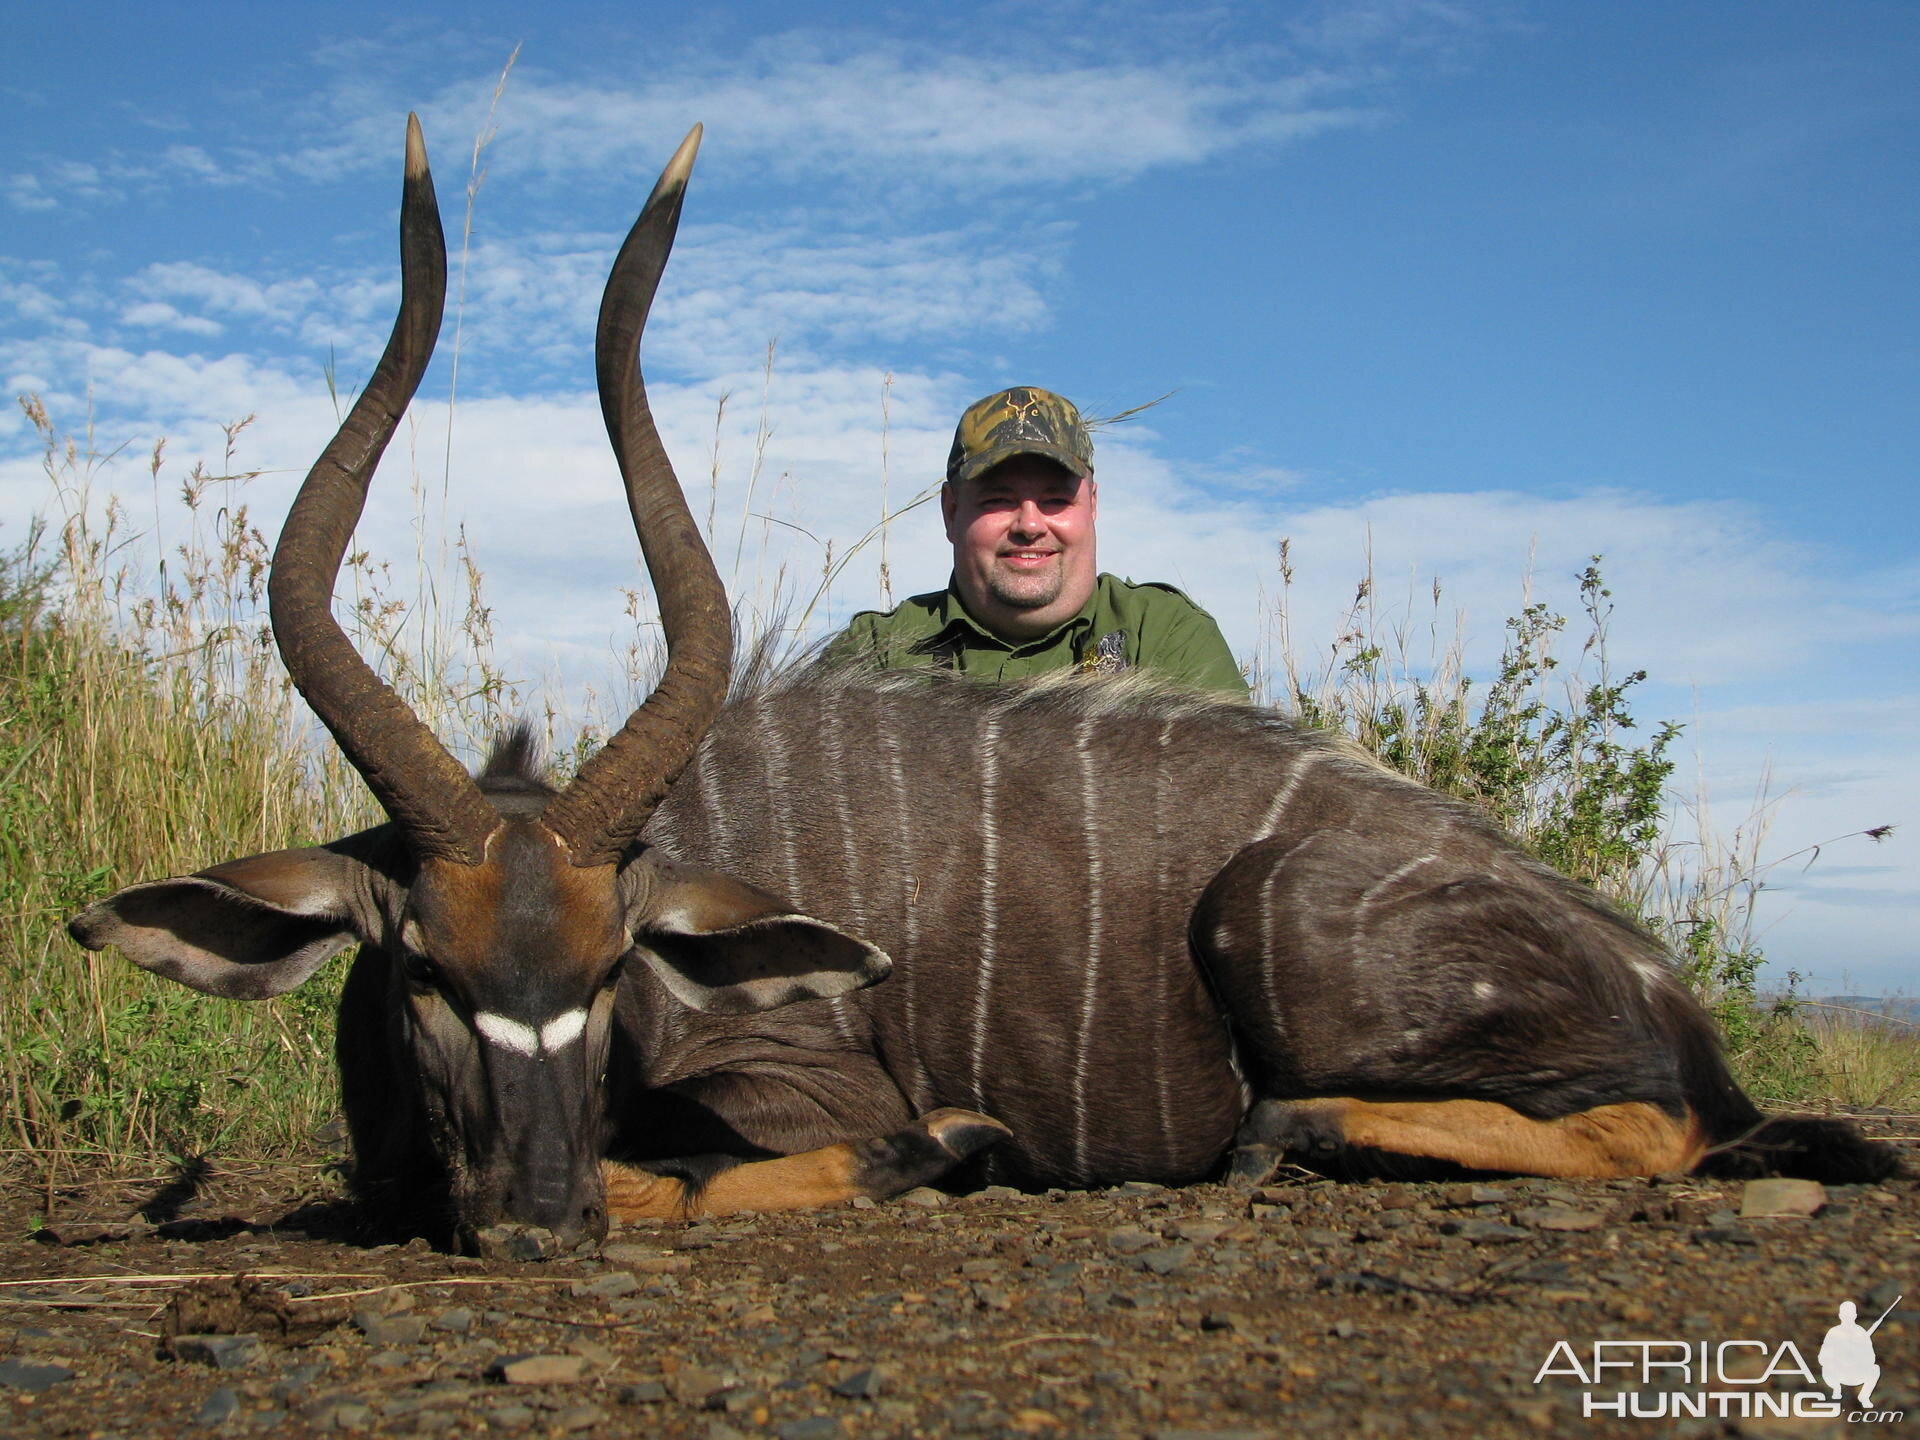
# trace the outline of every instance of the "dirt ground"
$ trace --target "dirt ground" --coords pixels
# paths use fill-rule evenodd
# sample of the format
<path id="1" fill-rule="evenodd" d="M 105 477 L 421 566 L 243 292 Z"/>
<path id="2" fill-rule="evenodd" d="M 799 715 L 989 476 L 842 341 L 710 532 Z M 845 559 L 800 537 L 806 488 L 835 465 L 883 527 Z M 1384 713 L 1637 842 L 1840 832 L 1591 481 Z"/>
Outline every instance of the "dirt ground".
<path id="1" fill-rule="evenodd" d="M 1810 1197 L 1693 1180 L 1340 1185 L 1298 1173 L 1253 1193 L 1131 1185 L 1096 1193 L 912 1195 L 878 1206 L 618 1230 L 597 1254 L 484 1260 L 356 1241 L 333 1180 L 317 1165 L 116 1182 L 14 1178 L 0 1212 L 0 1434 L 23 1436 L 309 1435 L 776 1437 L 791 1440 L 933 1435 L 1149 1437 L 1767 1435 L 1913 1434 L 1920 1411 L 1920 1183 L 1829 1188 L 1817 1214 L 1742 1218 L 1741 1208 L 1806 1205 Z M 1757 1414 L 1765 1402 L 1820 1408 L 1817 1355 L 1842 1299 L 1856 1302 L 1861 1327 L 1892 1306 L 1871 1337 L 1882 1373 L 1866 1413 L 1849 1390 L 1837 1417 Z M 1625 1419 L 1614 1411 L 1694 1406 L 1704 1417 Z M 1603 1348 L 1594 1379 L 1595 1341 L 1667 1342 Z"/>

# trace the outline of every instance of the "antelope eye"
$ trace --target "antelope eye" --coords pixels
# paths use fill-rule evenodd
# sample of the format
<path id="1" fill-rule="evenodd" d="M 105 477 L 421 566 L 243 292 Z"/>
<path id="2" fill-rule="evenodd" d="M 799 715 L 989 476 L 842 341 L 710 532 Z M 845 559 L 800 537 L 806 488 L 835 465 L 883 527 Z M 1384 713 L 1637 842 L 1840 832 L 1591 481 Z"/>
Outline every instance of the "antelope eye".
<path id="1" fill-rule="evenodd" d="M 439 970 L 432 960 L 426 956 L 417 952 L 409 951 L 404 954 L 401 962 L 403 970 L 409 980 L 417 986 L 428 987 L 438 984 Z"/>

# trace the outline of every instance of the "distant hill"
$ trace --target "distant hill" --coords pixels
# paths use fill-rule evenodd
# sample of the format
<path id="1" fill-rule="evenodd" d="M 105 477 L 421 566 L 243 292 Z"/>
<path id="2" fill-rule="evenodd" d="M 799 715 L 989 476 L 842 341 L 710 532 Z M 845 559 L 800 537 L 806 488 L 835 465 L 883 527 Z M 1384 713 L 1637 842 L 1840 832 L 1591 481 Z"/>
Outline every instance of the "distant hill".
<path id="1" fill-rule="evenodd" d="M 1920 1024 L 1920 997 L 1850 996 L 1831 996 L 1805 997 L 1811 1003 L 1859 1012 L 1868 1015 L 1882 1015 L 1898 1021 Z"/>

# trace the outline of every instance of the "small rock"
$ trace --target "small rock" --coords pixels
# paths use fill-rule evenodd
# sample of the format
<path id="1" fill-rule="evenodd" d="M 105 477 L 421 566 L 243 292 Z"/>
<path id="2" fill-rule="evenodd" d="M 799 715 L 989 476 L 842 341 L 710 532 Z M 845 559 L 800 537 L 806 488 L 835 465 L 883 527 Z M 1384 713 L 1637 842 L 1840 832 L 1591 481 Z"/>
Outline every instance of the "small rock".
<path id="1" fill-rule="evenodd" d="M 623 1262 L 627 1269 L 637 1275 L 669 1275 L 687 1272 L 693 1268 L 695 1263 L 692 1257 L 686 1254 L 653 1254 Z"/>
<path id="2" fill-rule="evenodd" d="M 600 1406 L 588 1403 L 565 1408 L 554 1413 L 550 1422 L 564 1432 L 587 1429 L 597 1424 L 606 1417 L 607 1412 Z"/>
<path id="3" fill-rule="evenodd" d="M 314 1362 L 295 1366 L 285 1371 L 281 1379 L 274 1384 L 269 1393 L 273 1399 L 284 1404 L 298 1396 L 327 1370 L 326 1363 Z"/>
<path id="4" fill-rule="evenodd" d="M 356 1314 L 363 1312 L 375 1315 L 388 1316 L 410 1313 L 416 1306 L 416 1298 L 412 1290 L 395 1288 L 382 1291 L 366 1298 L 364 1303 L 356 1308 Z"/>
<path id="5" fill-rule="evenodd" d="M 1597 1212 L 1574 1209 L 1559 1205 L 1520 1208 L 1514 1212 L 1514 1219 L 1517 1223 L 1539 1230 L 1570 1232 L 1594 1230 L 1605 1223 L 1605 1216 Z"/>
<path id="6" fill-rule="evenodd" d="M 611 1350 L 596 1341 L 583 1339 L 572 1342 L 572 1352 L 585 1358 L 593 1365 L 603 1370 L 609 1370 L 617 1364 L 617 1357 Z"/>
<path id="7" fill-rule="evenodd" d="M 934 1209 L 943 1208 L 947 1203 L 947 1197 L 937 1189 L 923 1186 L 909 1190 L 897 1197 L 898 1202 L 923 1208 Z"/>
<path id="8" fill-rule="evenodd" d="M 77 1220 L 52 1223 L 33 1233 L 33 1238 L 40 1243 L 76 1247 L 146 1237 L 152 1233 L 154 1226 L 137 1219 L 121 1220 Z"/>
<path id="9" fill-rule="evenodd" d="M 28 1393 L 40 1393 L 54 1385 L 72 1379 L 75 1372 L 67 1367 L 51 1364 L 39 1364 L 10 1358 L 0 1362 L 0 1388 Z"/>
<path id="10" fill-rule="evenodd" d="M 535 1385 L 572 1383 L 583 1379 L 589 1367 L 589 1361 L 584 1356 L 555 1354 L 501 1356 L 490 1364 L 485 1372 L 489 1378 L 513 1385 Z"/>
<path id="11" fill-rule="evenodd" d="M 1124 1182 L 1110 1188 L 1108 1193 L 1118 1198 L 1135 1198 L 1164 1193 L 1166 1189 L 1164 1185 L 1152 1182 L 1133 1180 Z"/>
<path id="12" fill-rule="evenodd" d="M 877 1208 L 878 1202 L 868 1195 L 858 1195 L 853 1197 L 850 1203 L 853 1209 L 870 1209 Z"/>
<path id="13" fill-rule="evenodd" d="M 708 1409 L 718 1409 L 729 1415 L 751 1415 L 755 1410 L 764 1411 L 767 1404 L 767 1396 L 762 1392 L 744 1384 L 723 1391 L 708 1405 Z"/>
<path id="14" fill-rule="evenodd" d="M 419 1316 L 375 1316 L 363 1311 L 354 1316 L 355 1325 L 365 1336 L 370 1344 L 381 1346 L 417 1345 L 424 1337 L 427 1322 Z"/>
<path id="15" fill-rule="evenodd" d="M 775 1429 L 776 1440 L 838 1440 L 843 1433 L 838 1420 L 830 1416 L 811 1416 L 784 1422 Z"/>
<path id="16" fill-rule="evenodd" d="M 1454 1183 L 1441 1186 L 1437 1204 L 1456 1209 L 1503 1203 L 1510 1199 L 1510 1192 L 1502 1187 L 1478 1184 Z"/>
<path id="17" fill-rule="evenodd" d="M 455 1334 L 464 1334 L 469 1332 L 473 1326 L 474 1316 L 472 1311 L 463 1307 L 454 1307 L 441 1312 L 428 1322 L 434 1329 Z"/>
<path id="18" fill-rule="evenodd" d="M 222 1386 L 212 1391 L 198 1409 L 192 1422 L 197 1426 L 208 1428 L 217 1427 L 232 1419 L 239 1409 L 239 1398 L 231 1387 Z"/>
<path id="19" fill-rule="evenodd" d="M 1175 1221 L 1166 1227 L 1168 1235 L 1176 1239 L 1202 1244 L 1209 1244 L 1218 1239 L 1233 1227 L 1233 1222 L 1222 1220 L 1197 1219 Z"/>
<path id="20" fill-rule="evenodd" d="M 1159 1238 L 1147 1231 L 1136 1227 L 1124 1227 L 1110 1231 L 1106 1237 L 1106 1248 L 1117 1254 L 1133 1254 L 1151 1247 L 1159 1243 Z"/>
<path id="21" fill-rule="evenodd" d="M 1457 1236 L 1477 1245 L 1511 1243 L 1528 1238 L 1528 1231 L 1496 1221 L 1476 1218 L 1443 1222 L 1440 1228 L 1443 1233 Z"/>
<path id="22" fill-rule="evenodd" d="M 877 1398 L 882 1390 L 885 1378 L 883 1371 L 878 1367 L 868 1366 L 849 1374 L 831 1387 L 833 1393 L 843 1398 L 871 1400 Z"/>
<path id="23" fill-rule="evenodd" d="M 335 1392 L 319 1398 L 302 1407 L 300 1413 L 309 1423 L 317 1428 L 357 1429 L 366 1427 L 374 1419 L 371 1407 L 358 1396 L 345 1392 Z"/>
<path id="24" fill-rule="evenodd" d="M 221 1370 L 240 1369 L 258 1359 L 262 1352 L 261 1342 L 256 1335 L 183 1335 L 174 1337 L 171 1343 L 172 1355 L 178 1360 L 208 1365 Z"/>
<path id="25" fill-rule="evenodd" d="M 1162 1427 L 1148 1432 L 1151 1440 L 1275 1440 L 1276 1432 L 1269 1429 L 1236 1428 L 1232 1429 L 1199 1429 L 1176 1427 Z"/>
<path id="26" fill-rule="evenodd" d="M 1826 1205 L 1828 1196 L 1824 1186 L 1813 1180 L 1772 1178 L 1747 1181 L 1743 1187 L 1739 1218 L 1805 1217 L 1814 1215 Z"/>
<path id="27" fill-rule="evenodd" d="M 1209 1311 L 1202 1314 L 1199 1324 L 1201 1330 L 1205 1332 L 1219 1332 L 1248 1333 L 1252 1328 L 1252 1323 L 1248 1316 L 1238 1312 L 1224 1311 Z"/>
<path id="28" fill-rule="evenodd" d="M 640 1283 L 630 1271 L 612 1271 L 591 1281 L 577 1283 L 570 1287 L 570 1293 L 575 1297 L 585 1297 L 609 1299 L 631 1294 L 640 1289 Z"/>
<path id="29" fill-rule="evenodd" d="M 476 1231 L 473 1238 L 476 1251 L 483 1258 L 496 1260 L 535 1261 L 550 1259 L 560 1254 L 562 1249 L 557 1236 L 543 1227 L 515 1225 L 495 1225 Z"/>
<path id="30" fill-rule="evenodd" d="M 646 1381 L 625 1386 L 618 1393 L 617 1398 L 624 1404 L 652 1404 L 664 1401 L 668 1396 L 667 1388 L 663 1383 L 656 1381 Z"/>
<path id="31" fill-rule="evenodd" d="M 1694 1238 L 1701 1243 L 1714 1243 L 1742 1247 L 1758 1247 L 1758 1238 L 1748 1231 L 1732 1225 L 1717 1225 L 1697 1230 Z"/>
<path id="32" fill-rule="evenodd" d="M 1140 1252 L 1132 1258 L 1136 1265 L 1156 1275 L 1167 1275 L 1172 1274 L 1184 1267 L 1193 1256 L 1195 1248 L 1192 1244 L 1180 1243 Z"/>
<path id="33" fill-rule="evenodd" d="M 975 1199 L 994 1201 L 1017 1200 L 1025 1198 L 1023 1192 L 1015 1188 L 1003 1185 L 988 1185 L 976 1193 Z"/>
<path id="34" fill-rule="evenodd" d="M 681 1365 L 667 1378 L 666 1387 L 673 1397 L 681 1403 L 696 1408 L 708 1408 L 714 1406 L 726 1392 L 739 1384 L 736 1378 L 696 1366 Z"/>

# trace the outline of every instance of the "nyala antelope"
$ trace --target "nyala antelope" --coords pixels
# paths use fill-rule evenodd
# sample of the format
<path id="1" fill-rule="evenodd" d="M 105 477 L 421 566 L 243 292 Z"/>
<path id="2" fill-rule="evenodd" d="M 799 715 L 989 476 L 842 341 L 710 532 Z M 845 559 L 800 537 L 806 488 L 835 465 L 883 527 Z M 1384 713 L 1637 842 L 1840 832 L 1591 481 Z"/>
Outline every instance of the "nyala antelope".
<path id="1" fill-rule="evenodd" d="M 1651 939 L 1589 891 L 1546 869 L 1463 806 L 1396 776 L 1336 740 L 1252 708 L 1168 692 L 1136 677 L 991 687 L 932 676 L 813 670 L 724 709 L 733 647 L 727 600 L 651 420 L 637 358 L 642 329 L 674 236 L 699 127 L 668 164 L 611 270 L 596 335 L 599 394 L 670 649 L 660 685 L 563 789 L 546 783 L 524 735 L 509 736 L 473 778 L 358 655 L 331 613 L 333 586 L 374 470 L 429 361 L 444 304 L 445 248 L 422 139 L 409 117 L 401 225 L 403 303 L 380 365 L 301 488 L 280 536 L 269 583 L 273 632 L 293 680 L 391 818 L 377 827 L 316 847 L 251 856 L 120 891 L 75 917 L 73 936 L 210 995 L 248 1000 L 287 992 L 354 945 L 335 1042 L 359 1196 L 400 1224 L 456 1238 L 501 1221 L 542 1226 L 571 1242 L 604 1234 L 609 1220 L 817 1206 L 947 1178 L 1038 1186 L 1260 1177 L 1283 1161 L 1342 1175 L 1492 1172 L 1619 1177 L 1716 1165 L 1844 1178 L 1887 1174 L 1893 1155 L 1837 1121 L 1762 1117 L 1730 1077 L 1708 1020 Z"/>

